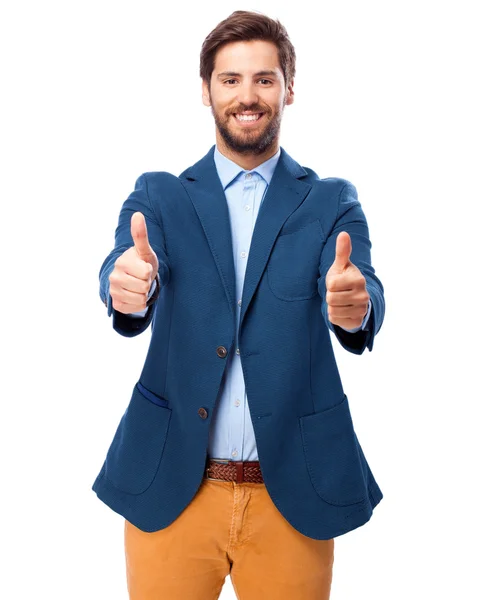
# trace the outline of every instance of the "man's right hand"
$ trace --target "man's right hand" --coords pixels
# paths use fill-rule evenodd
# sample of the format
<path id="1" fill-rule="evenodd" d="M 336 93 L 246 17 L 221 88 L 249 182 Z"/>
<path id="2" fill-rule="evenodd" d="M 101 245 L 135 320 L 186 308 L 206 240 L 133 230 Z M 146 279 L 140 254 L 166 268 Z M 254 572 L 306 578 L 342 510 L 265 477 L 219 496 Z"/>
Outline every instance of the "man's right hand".
<path id="1" fill-rule="evenodd" d="M 131 235 L 135 244 L 115 260 L 113 271 L 109 274 L 110 294 L 112 298 L 112 305 L 115 310 L 125 314 L 129 314 L 145 310 L 149 292 L 152 282 L 158 272 L 158 260 L 156 254 L 149 243 L 147 229 L 144 215 L 140 212 L 135 212 L 131 218 Z"/>

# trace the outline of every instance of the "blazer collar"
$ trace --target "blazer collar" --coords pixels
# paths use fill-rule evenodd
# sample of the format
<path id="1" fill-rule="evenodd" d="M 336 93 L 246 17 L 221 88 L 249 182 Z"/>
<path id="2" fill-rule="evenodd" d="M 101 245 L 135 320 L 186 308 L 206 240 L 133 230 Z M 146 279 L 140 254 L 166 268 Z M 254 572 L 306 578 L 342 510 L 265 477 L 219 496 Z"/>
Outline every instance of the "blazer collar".
<path id="1" fill-rule="evenodd" d="M 257 217 L 253 233 L 244 281 L 239 327 L 240 329 L 254 293 L 265 268 L 276 238 L 285 221 L 301 204 L 311 189 L 312 185 L 300 179 L 308 175 L 307 171 L 289 156 L 282 146 L 278 162 L 265 195 Z M 203 228 L 228 300 L 232 314 L 235 319 L 237 310 L 236 283 L 232 245 L 231 225 L 226 197 L 214 161 L 214 144 L 204 157 L 180 174 L 179 178 L 190 198 Z"/>

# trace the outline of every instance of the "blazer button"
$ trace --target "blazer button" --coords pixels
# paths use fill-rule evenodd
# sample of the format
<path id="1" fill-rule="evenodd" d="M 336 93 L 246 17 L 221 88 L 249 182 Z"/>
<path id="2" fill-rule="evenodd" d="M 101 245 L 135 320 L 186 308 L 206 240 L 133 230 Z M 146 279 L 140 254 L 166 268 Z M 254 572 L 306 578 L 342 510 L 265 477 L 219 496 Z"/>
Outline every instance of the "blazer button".
<path id="1" fill-rule="evenodd" d="M 208 415 L 208 413 L 206 409 L 202 407 L 198 410 L 198 412 L 199 416 L 203 419 L 206 419 Z"/>
<path id="2" fill-rule="evenodd" d="M 227 350 L 224 346 L 218 346 L 216 350 L 218 356 L 222 358 L 223 358 L 226 356 L 228 351 Z"/>

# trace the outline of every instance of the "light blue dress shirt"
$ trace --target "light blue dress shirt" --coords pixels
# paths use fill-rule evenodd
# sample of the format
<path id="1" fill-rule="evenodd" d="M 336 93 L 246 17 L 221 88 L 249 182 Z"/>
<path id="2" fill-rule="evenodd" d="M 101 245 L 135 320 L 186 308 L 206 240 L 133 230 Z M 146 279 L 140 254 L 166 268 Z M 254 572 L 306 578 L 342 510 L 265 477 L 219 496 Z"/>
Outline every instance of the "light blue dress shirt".
<path id="1" fill-rule="evenodd" d="M 273 156 L 251 171 L 247 171 L 220 153 L 215 146 L 214 158 L 218 174 L 224 190 L 228 206 L 230 218 L 237 293 L 237 308 L 236 339 L 238 339 L 238 332 L 242 292 L 251 241 L 257 215 L 281 153 L 281 147 Z M 210 429 L 208 452 L 210 458 L 250 461 L 258 460 L 258 456 L 238 347 L 234 353 L 229 353 L 227 363 Z M 371 303 L 369 303 L 368 310 L 361 326 L 347 331 L 354 332 L 365 327 L 371 311 Z M 134 317 L 141 317 L 146 314 L 146 310 L 130 314 Z M 154 291 L 157 282 L 153 282 L 149 295 Z"/>

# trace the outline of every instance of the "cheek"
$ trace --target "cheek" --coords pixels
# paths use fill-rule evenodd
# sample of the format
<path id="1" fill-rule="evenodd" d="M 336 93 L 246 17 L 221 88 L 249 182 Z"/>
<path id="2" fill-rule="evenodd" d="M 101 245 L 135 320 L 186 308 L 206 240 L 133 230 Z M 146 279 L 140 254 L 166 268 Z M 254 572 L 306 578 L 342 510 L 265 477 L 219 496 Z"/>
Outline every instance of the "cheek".
<path id="1" fill-rule="evenodd" d="M 277 102 L 277 98 L 275 98 L 275 101 L 272 101 L 267 103 L 271 111 L 270 116 L 275 115 L 275 116 L 283 114 L 282 113 L 284 108 L 284 104 L 278 104 Z"/>

